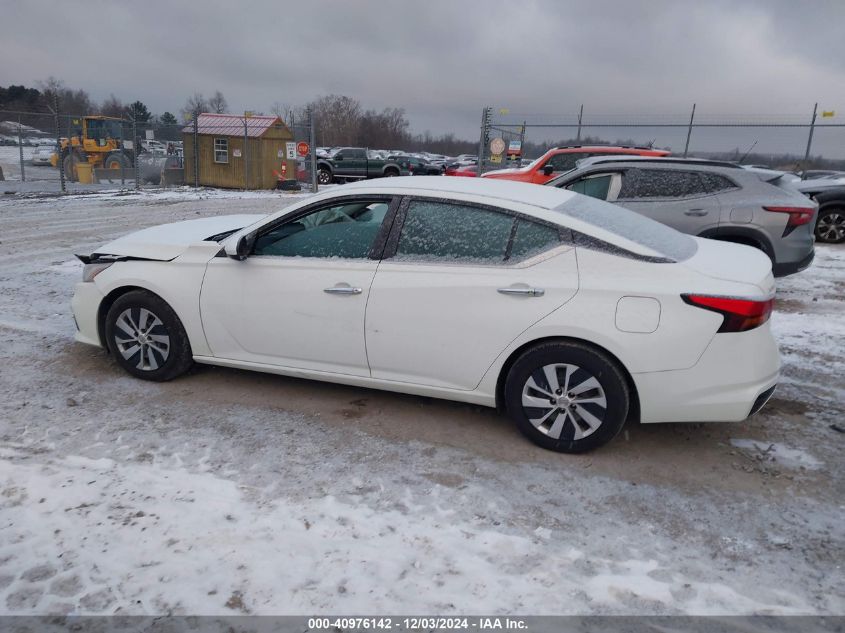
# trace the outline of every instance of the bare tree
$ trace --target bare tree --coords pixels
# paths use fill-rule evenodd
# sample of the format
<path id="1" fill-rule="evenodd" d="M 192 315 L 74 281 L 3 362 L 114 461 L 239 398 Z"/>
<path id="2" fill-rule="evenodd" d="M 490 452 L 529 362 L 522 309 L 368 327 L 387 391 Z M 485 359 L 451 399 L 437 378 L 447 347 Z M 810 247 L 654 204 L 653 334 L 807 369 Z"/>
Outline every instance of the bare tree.
<path id="1" fill-rule="evenodd" d="M 122 118 L 126 113 L 126 106 L 112 93 L 102 104 L 99 109 L 102 115 L 111 117 Z"/>
<path id="2" fill-rule="evenodd" d="M 228 104 L 223 94 L 218 89 L 208 100 L 209 110 L 214 113 L 221 114 L 228 112 Z"/>
<path id="3" fill-rule="evenodd" d="M 207 100 L 202 93 L 196 91 L 193 95 L 188 97 L 181 111 L 182 116 L 184 121 L 190 121 L 201 113 L 209 111 L 209 105 Z"/>
<path id="4" fill-rule="evenodd" d="M 74 90 L 66 87 L 63 81 L 51 76 L 46 80 L 37 83 L 44 97 L 44 103 L 52 109 L 56 97 L 59 103 L 59 107 L 62 112 L 78 115 L 86 115 L 91 113 L 96 109 L 87 92 L 83 90 Z"/>

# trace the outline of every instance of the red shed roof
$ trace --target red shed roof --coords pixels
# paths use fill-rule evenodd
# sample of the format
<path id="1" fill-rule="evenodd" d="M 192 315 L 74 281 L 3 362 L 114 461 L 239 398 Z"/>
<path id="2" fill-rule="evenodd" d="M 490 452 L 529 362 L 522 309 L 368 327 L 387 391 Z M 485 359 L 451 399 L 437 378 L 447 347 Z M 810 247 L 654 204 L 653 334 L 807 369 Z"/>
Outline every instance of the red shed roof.
<path id="1" fill-rule="evenodd" d="M 201 113 L 197 118 L 198 134 L 233 136 L 244 136 L 244 117 L 240 115 Z M 257 115 L 246 118 L 248 137 L 260 137 L 271 127 L 278 123 L 283 123 L 279 117 Z M 183 133 L 192 133 L 194 128 L 192 122 L 183 128 Z"/>

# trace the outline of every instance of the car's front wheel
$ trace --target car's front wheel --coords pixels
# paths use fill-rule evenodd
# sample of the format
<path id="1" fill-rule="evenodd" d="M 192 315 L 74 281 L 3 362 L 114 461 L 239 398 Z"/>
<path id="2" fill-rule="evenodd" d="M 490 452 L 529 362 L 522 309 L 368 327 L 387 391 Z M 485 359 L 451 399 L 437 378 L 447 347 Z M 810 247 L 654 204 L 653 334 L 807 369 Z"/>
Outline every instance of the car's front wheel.
<path id="1" fill-rule="evenodd" d="M 507 411 L 522 433 L 541 447 L 561 452 L 576 453 L 591 450 L 608 442 L 620 431 L 628 415 L 630 399 L 629 389 L 625 378 L 615 362 L 601 351 L 577 342 L 548 342 L 528 349 L 513 364 L 506 378 L 504 394 Z"/>
<path id="2" fill-rule="evenodd" d="M 120 296 L 111 306 L 106 316 L 105 332 L 109 349 L 117 361 L 127 372 L 139 378 L 155 381 L 169 381 L 189 370 L 193 363 L 191 347 L 183 325 L 174 311 L 164 300 L 152 293 L 137 289 Z"/>

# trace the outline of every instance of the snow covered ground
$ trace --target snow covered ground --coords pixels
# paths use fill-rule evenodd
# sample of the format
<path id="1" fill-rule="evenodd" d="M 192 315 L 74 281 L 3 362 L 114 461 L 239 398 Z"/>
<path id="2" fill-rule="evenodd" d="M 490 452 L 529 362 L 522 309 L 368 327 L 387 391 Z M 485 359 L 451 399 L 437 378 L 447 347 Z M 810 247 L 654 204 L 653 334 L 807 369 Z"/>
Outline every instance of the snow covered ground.
<path id="1" fill-rule="evenodd" d="M 717 614 L 845 614 L 842 445 L 845 404 L 845 247 L 819 246 L 813 268 L 780 281 L 774 327 L 784 357 L 783 383 L 767 408 L 745 424 L 629 426 L 611 445 L 587 456 L 561 456 L 530 446 L 502 416 L 479 407 L 225 369 L 205 368 L 172 383 L 152 384 L 131 379 L 99 351 L 74 343 L 68 302 L 81 267 L 71 256 L 139 227 L 205 215 L 270 212 L 300 197 L 288 194 L 177 190 L 160 194 L 98 195 L 40 199 L 0 199 L 0 574 L 0 612 L 19 614 L 312 614 L 316 613 Z"/>

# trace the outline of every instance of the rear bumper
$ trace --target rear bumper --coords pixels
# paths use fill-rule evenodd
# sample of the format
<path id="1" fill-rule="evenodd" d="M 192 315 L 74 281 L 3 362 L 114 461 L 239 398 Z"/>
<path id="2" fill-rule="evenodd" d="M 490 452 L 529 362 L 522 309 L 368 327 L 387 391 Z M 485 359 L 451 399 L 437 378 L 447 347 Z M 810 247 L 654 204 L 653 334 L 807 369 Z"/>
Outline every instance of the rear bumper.
<path id="1" fill-rule="evenodd" d="M 796 262 L 790 262 L 778 263 L 773 265 L 773 273 L 775 277 L 780 277 L 785 276 L 799 272 L 810 266 L 814 258 L 814 250 L 811 250 L 807 256 Z"/>
<path id="2" fill-rule="evenodd" d="M 641 423 L 670 422 L 742 421 L 761 408 L 772 394 L 778 381 L 780 365 L 779 353 L 768 324 L 747 332 L 717 334 L 696 364 L 687 370 L 640 373 L 631 375 L 639 393 Z"/>
<path id="3" fill-rule="evenodd" d="M 81 282 L 76 284 L 74 295 L 71 302 L 71 306 L 77 329 L 74 339 L 79 342 L 100 347 L 102 346 L 98 329 L 98 318 L 99 308 L 104 296 L 93 282 Z"/>

